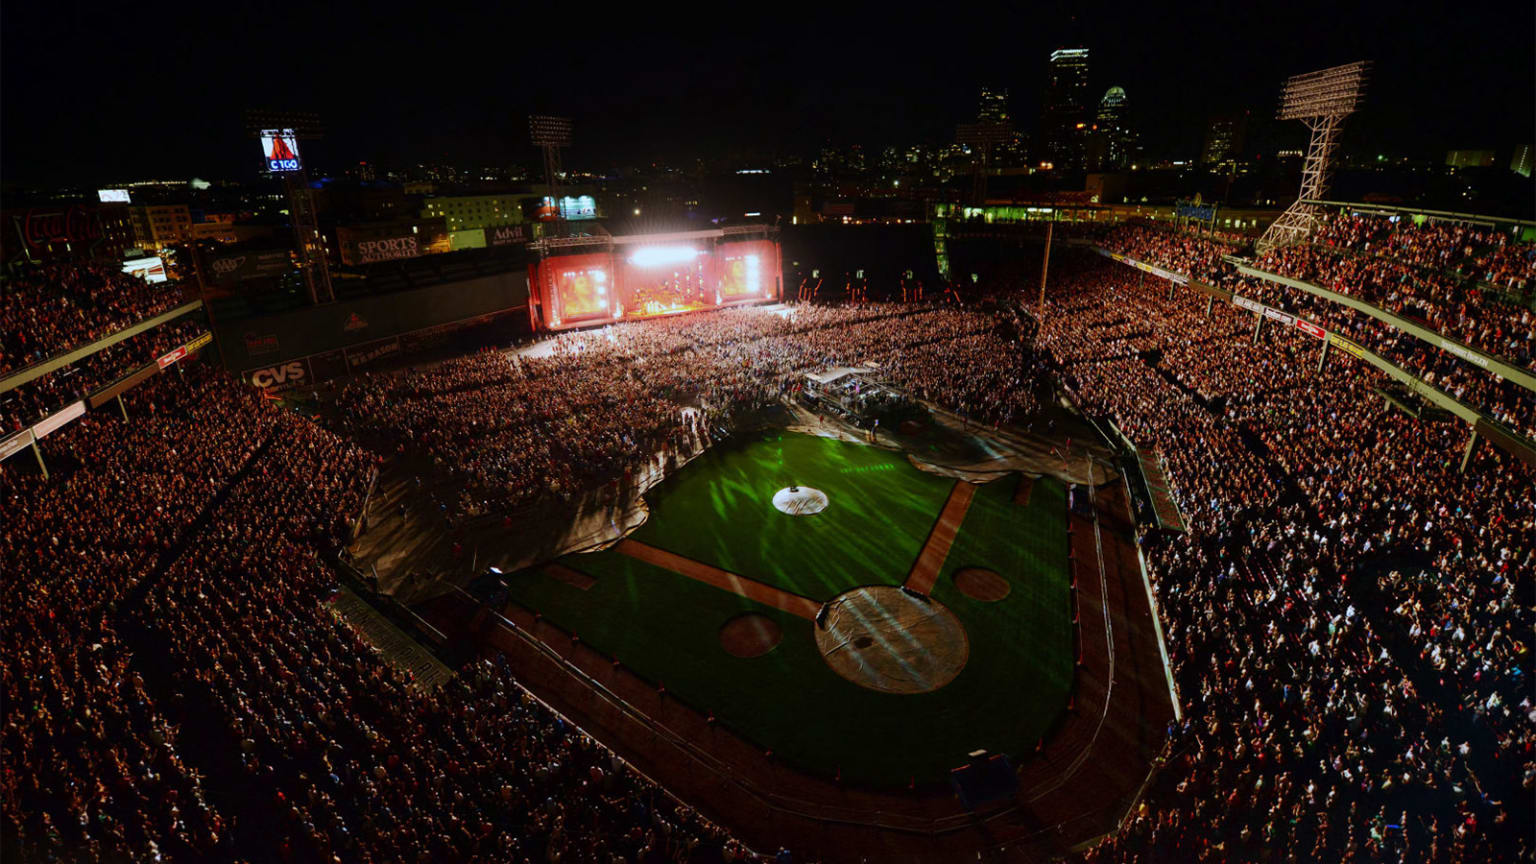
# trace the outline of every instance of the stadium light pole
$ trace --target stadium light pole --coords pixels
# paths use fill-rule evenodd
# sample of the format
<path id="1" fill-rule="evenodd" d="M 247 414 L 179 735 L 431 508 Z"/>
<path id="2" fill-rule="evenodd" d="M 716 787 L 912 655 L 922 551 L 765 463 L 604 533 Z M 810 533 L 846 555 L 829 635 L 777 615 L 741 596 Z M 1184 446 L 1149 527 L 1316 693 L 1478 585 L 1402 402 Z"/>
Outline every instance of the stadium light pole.
<path id="1" fill-rule="evenodd" d="M 1039 306 L 1043 313 L 1050 255 L 1052 243 L 1055 215 L 1053 207 L 1052 219 L 1048 222 L 1048 232 L 1045 244 L 1041 277 Z"/>
<path id="2" fill-rule="evenodd" d="M 529 115 L 530 142 L 542 149 L 547 187 L 554 203 L 556 223 L 564 221 L 560 207 L 559 177 L 563 172 L 560 149 L 572 145 L 572 122 L 569 118 L 540 115 Z"/>
<path id="3" fill-rule="evenodd" d="M 1311 132 L 1308 152 L 1303 166 L 1300 190 L 1296 201 L 1273 222 L 1254 246 L 1259 254 L 1304 241 L 1316 231 L 1319 223 L 1317 201 L 1322 200 L 1328 186 L 1330 163 L 1344 119 L 1358 109 L 1363 99 L 1370 68 L 1370 60 L 1351 63 L 1292 77 L 1285 82 L 1277 120 L 1300 120 Z"/>

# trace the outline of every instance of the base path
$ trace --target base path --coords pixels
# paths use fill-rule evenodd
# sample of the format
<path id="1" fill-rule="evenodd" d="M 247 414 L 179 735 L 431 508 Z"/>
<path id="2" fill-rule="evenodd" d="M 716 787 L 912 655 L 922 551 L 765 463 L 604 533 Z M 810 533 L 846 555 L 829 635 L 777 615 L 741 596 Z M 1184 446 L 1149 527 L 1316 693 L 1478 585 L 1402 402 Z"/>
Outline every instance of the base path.
<path id="1" fill-rule="evenodd" d="M 974 495 L 976 486 L 968 482 L 957 480 L 924 546 L 905 583 L 907 587 L 925 595 L 929 594 L 937 580 L 945 560 Z"/>
<path id="2" fill-rule="evenodd" d="M 615 548 L 618 552 L 693 579 L 813 621 L 822 604 L 796 594 L 728 572 L 699 561 L 630 539 L 624 539 Z"/>

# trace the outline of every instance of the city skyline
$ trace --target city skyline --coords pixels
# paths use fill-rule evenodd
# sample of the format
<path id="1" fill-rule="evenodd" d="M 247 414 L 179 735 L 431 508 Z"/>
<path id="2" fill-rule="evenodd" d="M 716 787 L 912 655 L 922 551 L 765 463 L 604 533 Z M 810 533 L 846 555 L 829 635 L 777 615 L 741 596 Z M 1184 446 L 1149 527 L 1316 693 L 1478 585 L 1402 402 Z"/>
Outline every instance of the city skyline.
<path id="1" fill-rule="evenodd" d="M 1008 113 L 1021 134 L 1040 139 L 1048 57 L 1060 47 L 1088 47 L 1091 59 L 1084 112 L 1090 120 L 1107 87 L 1123 87 L 1147 158 L 1198 158 L 1211 115 L 1244 111 L 1285 141 L 1302 133 L 1271 120 L 1281 81 L 1292 74 L 1358 58 L 1376 61 L 1370 96 L 1345 134 L 1346 149 L 1430 158 L 1451 148 L 1519 146 L 1532 140 L 1531 101 L 1529 11 L 1460 10 L 1455 18 L 1403 9 L 1382 21 L 1366 11 L 1330 11 L 1327 27 L 1302 14 L 1267 22 L 1261 10 L 1195 9 L 1176 21 L 1130 6 L 1084 21 L 1062 3 L 1027 18 L 938 23 L 910 50 L 895 50 L 893 21 L 841 11 L 806 24 L 789 13 L 769 17 L 753 39 L 692 31 L 695 20 L 595 23 L 588 33 L 572 32 L 554 11 L 535 10 L 515 23 L 489 11 L 481 18 L 441 16 L 410 25 L 381 6 L 366 17 L 328 6 L 302 25 L 223 10 L 156 16 L 156 51 L 114 62 L 123 43 L 112 18 L 89 8 L 17 7 L 5 10 L 3 97 L 9 109 L 0 160 L 7 185 L 160 176 L 247 179 L 260 168 L 240 123 L 247 106 L 318 110 L 329 128 L 326 140 L 305 146 L 333 172 L 359 160 L 382 163 L 523 164 L 536 158 L 526 134 L 526 114 L 540 110 L 571 116 L 577 125 L 570 167 L 596 171 L 655 160 L 681 163 L 706 154 L 754 158 L 812 154 L 825 145 L 943 143 L 971 115 L 983 85 L 1009 92 Z M 1445 44 L 1480 45 L 1479 51 L 1448 56 Z M 564 35 L 546 50 L 545 27 Z M 1257 46 L 1242 39 L 1245 33 L 1265 35 Z M 70 47 L 68 62 L 57 61 L 60 44 Z"/>

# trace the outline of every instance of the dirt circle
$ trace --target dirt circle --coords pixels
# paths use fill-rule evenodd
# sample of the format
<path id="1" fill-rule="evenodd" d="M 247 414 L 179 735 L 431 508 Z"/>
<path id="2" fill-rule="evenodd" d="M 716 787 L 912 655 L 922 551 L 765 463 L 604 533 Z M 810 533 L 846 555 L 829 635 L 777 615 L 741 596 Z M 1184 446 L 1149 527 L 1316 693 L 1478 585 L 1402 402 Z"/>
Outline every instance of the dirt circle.
<path id="1" fill-rule="evenodd" d="M 781 512 L 791 515 L 812 515 L 820 512 L 828 506 L 829 500 L 826 494 L 820 490 L 804 486 L 784 487 L 773 495 L 773 505 Z"/>
<path id="2" fill-rule="evenodd" d="M 753 658 L 767 653 L 780 643 L 782 635 L 780 625 L 774 619 L 755 613 L 746 613 L 729 619 L 719 630 L 719 639 L 722 647 L 727 653 L 740 658 Z"/>
<path id="3" fill-rule="evenodd" d="M 998 602 L 1007 597 L 1012 589 L 1007 579 L 993 571 L 980 568 L 962 568 L 954 573 L 952 577 L 956 588 L 962 593 L 975 600 L 986 602 Z"/>
<path id="4" fill-rule="evenodd" d="M 869 689 L 892 694 L 914 694 L 935 691 L 952 681 L 966 665 L 969 652 L 968 636 L 955 614 L 933 599 L 912 596 L 893 586 L 872 586 L 851 590 L 828 602 L 823 626 L 817 626 L 814 631 L 818 648 L 827 664 L 843 678 Z"/>

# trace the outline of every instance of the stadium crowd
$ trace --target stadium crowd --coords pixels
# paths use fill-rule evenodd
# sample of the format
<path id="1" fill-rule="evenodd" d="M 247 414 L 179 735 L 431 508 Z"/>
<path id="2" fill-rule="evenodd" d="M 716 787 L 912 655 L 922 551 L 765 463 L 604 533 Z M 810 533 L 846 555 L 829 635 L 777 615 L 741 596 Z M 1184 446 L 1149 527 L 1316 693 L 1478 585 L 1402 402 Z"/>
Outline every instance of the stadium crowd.
<path id="1" fill-rule="evenodd" d="M 27 271 L 8 276 L 0 293 L 0 373 L 6 373 L 49 358 L 167 311 L 181 302 L 181 286 L 174 282 L 154 283 L 123 273 L 106 263 L 61 262 L 35 265 Z"/>
<path id="2" fill-rule="evenodd" d="M 78 400 L 163 356 L 174 348 L 185 344 L 207 330 L 206 323 L 198 316 L 190 315 L 134 335 L 59 369 L 47 373 L 0 395 L 0 434 L 24 428 L 63 406 Z"/>
<path id="3" fill-rule="evenodd" d="M 1421 423 L 1395 413 L 1371 394 L 1375 371 L 1342 355 L 1315 374 L 1315 342 L 1291 329 L 1271 328 L 1252 345 L 1250 319 L 1223 305 L 1207 320 L 1202 300 L 1185 291 L 1168 300 L 1161 285 L 1139 285 L 1135 273 L 1100 260 L 1058 264 L 1062 288 L 1041 311 L 1040 341 L 1083 406 L 1111 418 L 1140 446 L 1163 454 L 1191 528 L 1188 536 L 1146 535 L 1142 539 L 1167 625 L 1167 641 L 1187 718 L 1173 729 L 1168 763 L 1149 797 L 1116 837 L 1084 855 L 1088 861 L 1322 860 L 1520 861 L 1531 853 L 1527 822 L 1536 770 L 1529 635 L 1536 621 L 1529 600 L 1536 563 L 1536 486 L 1530 469 L 1485 445 L 1465 476 L 1457 471 L 1468 430 L 1459 423 Z"/>
<path id="4" fill-rule="evenodd" d="M 648 320 L 559 336 L 548 355 L 508 357 L 500 352 L 484 352 L 427 369 L 369 375 L 351 382 L 338 400 L 344 432 L 379 440 L 399 452 L 423 453 L 467 488 L 455 505 L 465 513 L 516 510 L 551 496 L 566 501 L 629 470 L 659 451 L 679 452 L 700 433 L 723 429 L 799 385 L 799 373 L 874 361 L 895 383 L 924 398 L 988 422 L 1006 422 L 1035 409 L 1033 379 L 991 314 L 936 307 L 877 306 L 797 307 L 791 316 L 761 309 L 732 310 L 709 315 Z"/>
<path id="5" fill-rule="evenodd" d="M 1034 309 L 1036 356 L 991 312 L 935 306 L 796 306 L 790 315 L 756 309 L 644 321 L 559 337 L 545 356 L 487 351 L 429 367 L 361 376 L 342 389 L 332 429 L 279 409 L 218 373 L 182 363 L 126 396 L 128 416 L 94 411 L 46 439 L 51 477 L 1 467 L 4 632 L 0 854 L 25 860 L 318 861 L 736 861 L 756 856 L 525 694 L 500 661 L 475 661 L 435 691 L 393 668 L 334 610 L 333 557 L 348 536 L 378 459 L 359 441 L 426 457 L 470 489 L 457 507 L 509 509 L 573 495 L 621 474 L 637 460 L 732 423 L 796 387 L 803 372 L 873 361 L 901 387 L 977 420 L 1008 424 L 1038 411 L 1037 379 L 1055 374 L 1078 403 L 1165 460 L 1190 533 L 1142 535 L 1186 719 L 1172 727 L 1164 770 L 1120 832 L 1081 856 L 1087 861 L 1530 860 L 1529 814 L 1536 785 L 1536 705 L 1530 692 L 1536 563 L 1536 473 L 1484 442 L 1462 474 L 1463 423 L 1412 420 L 1382 403 L 1376 371 L 1338 352 L 1319 371 L 1316 340 L 1288 327 L 1253 332 L 1251 313 L 1164 286 L 1090 253 L 1061 253 L 1048 302 Z M 37 319 L 4 302 L 5 361 L 33 362 L 156 307 L 104 301 L 97 314 L 75 314 L 111 274 L 49 277 L 74 293 Z M 1530 431 L 1529 402 L 1365 318 L 1294 299 L 1319 320 L 1436 376 L 1437 383 L 1496 405 L 1513 428 Z M 1105 231 L 1105 244 L 1133 258 L 1232 285 L 1224 243 L 1129 225 Z M 1413 251 L 1413 266 L 1448 269 L 1491 260 L 1482 238 L 1434 234 L 1406 244 L 1338 229 L 1340 241 Z M 51 381 L 5 410 L 7 424 L 77 386 Z M 104 377 L 129 355 L 113 354 L 85 368 Z"/>
<path id="6" fill-rule="evenodd" d="M 611 754 L 521 693 L 504 667 L 478 664 L 434 693 L 419 693 L 326 604 L 337 588 L 329 563 L 358 512 L 375 456 L 308 420 L 277 409 L 226 378 L 196 366 L 166 374 L 128 395 L 130 419 L 94 411 L 49 438 L 50 479 L 7 467 L 0 484 L 9 518 L 1 539 L 10 577 L 0 591 L 4 614 L 4 770 L 0 777 L 0 849 L 23 860 L 348 861 L 572 860 L 747 861 L 746 848 L 639 776 Z"/>

